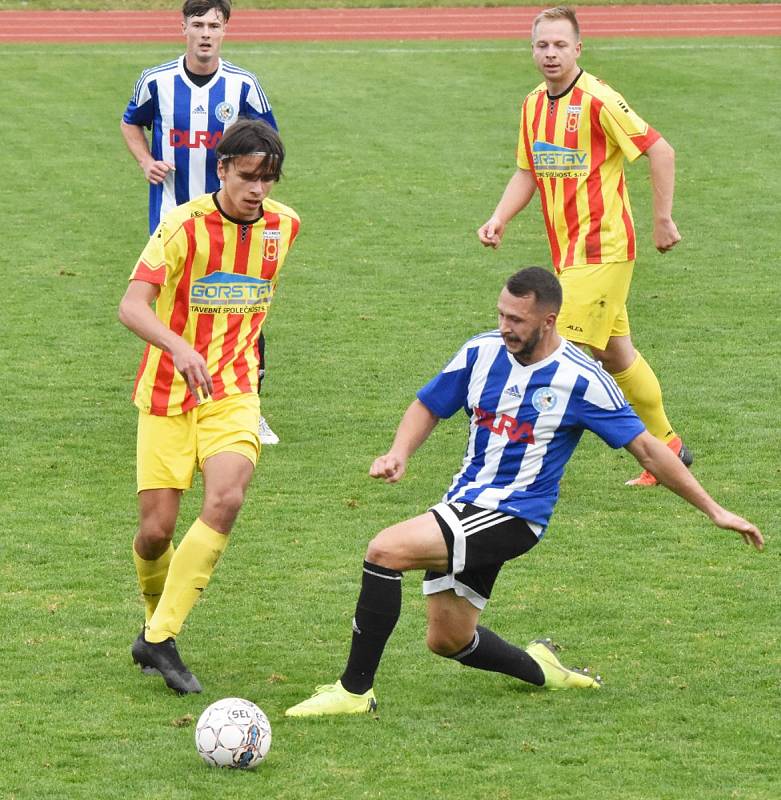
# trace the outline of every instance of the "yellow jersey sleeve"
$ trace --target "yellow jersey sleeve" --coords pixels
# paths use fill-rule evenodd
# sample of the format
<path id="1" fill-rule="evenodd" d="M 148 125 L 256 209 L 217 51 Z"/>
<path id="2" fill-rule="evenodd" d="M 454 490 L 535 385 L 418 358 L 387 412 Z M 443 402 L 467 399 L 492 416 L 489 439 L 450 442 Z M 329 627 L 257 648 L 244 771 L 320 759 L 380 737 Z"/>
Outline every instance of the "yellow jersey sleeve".
<path id="1" fill-rule="evenodd" d="M 182 258 L 182 226 L 176 222 L 172 225 L 168 218 L 164 217 L 150 238 L 142 252 L 128 280 L 137 280 L 161 286 L 167 285 L 176 280 L 176 274 L 180 269 Z"/>
<path id="2" fill-rule="evenodd" d="M 599 116 L 600 123 L 607 136 L 612 139 L 629 161 L 633 162 L 641 155 L 656 141 L 660 138 L 660 134 L 656 131 L 637 114 L 630 107 L 619 93 L 602 84 L 604 91 L 599 92 L 598 98 L 602 103 Z"/>
<path id="3" fill-rule="evenodd" d="M 529 119 L 529 114 L 533 114 L 534 105 L 537 101 L 540 93 L 545 91 L 545 84 L 540 84 L 525 98 L 522 106 L 516 154 L 516 164 L 519 169 L 529 171 L 533 171 L 533 164 L 530 163 L 528 156 L 525 138 L 525 132 L 529 131 L 531 127 L 531 122 Z"/>

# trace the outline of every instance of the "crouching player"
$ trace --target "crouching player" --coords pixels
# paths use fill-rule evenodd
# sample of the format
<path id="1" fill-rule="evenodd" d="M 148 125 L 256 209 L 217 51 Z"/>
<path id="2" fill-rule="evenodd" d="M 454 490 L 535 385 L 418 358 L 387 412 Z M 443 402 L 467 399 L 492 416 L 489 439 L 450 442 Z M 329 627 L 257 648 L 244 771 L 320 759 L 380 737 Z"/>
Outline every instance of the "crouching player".
<path id="1" fill-rule="evenodd" d="M 648 433 L 611 378 L 599 365 L 556 332 L 556 320 L 563 299 L 559 280 L 542 268 L 528 268 L 510 277 L 498 298 L 498 329 L 470 339 L 437 377 L 421 389 L 401 421 L 390 451 L 374 461 L 369 475 L 394 483 L 404 476 L 409 458 L 426 440 L 440 419 L 465 408 L 470 418 L 469 437 L 463 465 L 441 503 L 421 515 L 384 529 L 370 542 L 363 566 L 362 583 L 353 622 L 352 644 L 344 672 L 338 682 L 319 687 L 313 696 L 286 711 L 291 717 L 362 713 L 375 710 L 374 678 L 386 643 L 400 617 L 402 572 L 423 569 L 428 619 L 427 645 L 433 652 L 476 669 L 498 672 L 547 689 L 600 688 L 598 677 L 561 665 L 553 642 L 540 638 L 522 650 L 478 623 L 503 563 L 530 551 L 543 535 L 556 502 L 562 473 L 584 430 L 591 430 L 613 447 L 624 447 L 659 481 L 707 515 L 716 526 L 738 532 L 748 544 L 763 548 L 763 537 L 754 525 L 717 504 L 668 447 Z"/>

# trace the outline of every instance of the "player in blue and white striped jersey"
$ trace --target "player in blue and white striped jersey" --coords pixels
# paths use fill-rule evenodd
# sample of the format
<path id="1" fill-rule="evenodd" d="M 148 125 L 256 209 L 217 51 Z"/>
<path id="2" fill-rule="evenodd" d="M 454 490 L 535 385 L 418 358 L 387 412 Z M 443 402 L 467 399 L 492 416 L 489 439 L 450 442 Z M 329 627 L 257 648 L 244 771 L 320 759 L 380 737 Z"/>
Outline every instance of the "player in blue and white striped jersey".
<path id="1" fill-rule="evenodd" d="M 424 443 L 440 419 L 464 409 L 470 420 L 469 441 L 464 462 L 442 502 L 423 514 L 385 529 L 370 542 L 364 563 L 362 585 L 354 618 L 352 644 L 346 668 L 339 682 L 319 687 L 314 696 L 287 710 L 288 717 L 362 713 L 376 709 L 373 681 L 385 645 L 400 615 L 402 571 L 426 569 L 424 585 L 428 609 L 427 645 L 433 652 L 478 669 L 500 672 L 548 689 L 599 688 L 600 678 L 563 666 L 550 639 L 535 640 L 524 651 L 477 623 L 503 563 L 530 550 L 543 535 L 556 502 L 563 470 L 584 430 L 591 430 L 613 447 L 624 447 L 662 483 L 707 515 L 719 527 L 738 532 L 746 542 L 762 550 L 764 538 L 754 525 L 717 504 L 668 447 L 647 432 L 609 375 L 600 366 L 556 333 L 556 318 L 561 305 L 561 287 L 549 271 L 530 267 L 510 277 L 498 300 L 499 329 L 468 341 L 439 375 L 422 388 L 401 421 L 390 451 L 374 461 L 369 475 L 394 483 L 404 475 L 409 457 Z"/>
<path id="2" fill-rule="evenodd" d="M 440 373 L 417 393 L 421 403 L 439 418 L 447 418 L 463 407 L 470 416 L 470 435 L 462 469 L 456 476 L 444 500 L 471 503 L 487 509 L 495 509 L 537 524 L 540 534 L 547 524 L 558 496 L 558 486 L 564 469 L 584 430 L 591 430 L 613 447 L 623 447 L 645 428 L 629 406 L 612 378 L 574 345 L 561 338 L 558 347 L 542 361 L 527 365 L 518 361 L 507 348 L 502 333 L 498 330 L 472 338 Z"/>
<path id="3" fill-rule="evenodd" d="M 139 79 L 123 116 L 121 130 L 126 143 L 150 184 L 149 211 L 149 234 L 154 233 L 162 215 L 175 206 L 220 188 L 217 172 L 215 149 L 225 130 L 240 116 L 263 119 L 277 129 L 270 104 L 255 75 L 220 58 L 220 51 L 231 9 L 230 0 L 185 0 L 182 28 L 186 41 L 186 53 L 178 58 L 145 70 Z M 144 130 L 151 129 L 151 148 Z"/>
<path id="4" fill-rule="evenodd" d="M 206 193 L 214 193 L 220 189 L 215 149 L 225 130 L 240 117 L 263 119 L 277 130 L 277 125 L 269 102 L 255 75 L 220 58 L 220 52 L 231 10 L 231 0 L 184 0 L 182 29 L 186 42 L 185 54 L 178 58 L 145 70 L 137 82 L 121 122 L 121 131 L 128 148 L 140 166 L 149 185 L 149 234 L 153 234 L 162 216 L 174 207 Z M 258 434 L 262 444 L 276 444 L 279 439 L 261 415 Z M 260 362 L 260 383 L 265 375 L 265 337 L 262 333 L 258 343 Z M 151 146 L 146 134 L 145 129 L 151 129 Z"/>

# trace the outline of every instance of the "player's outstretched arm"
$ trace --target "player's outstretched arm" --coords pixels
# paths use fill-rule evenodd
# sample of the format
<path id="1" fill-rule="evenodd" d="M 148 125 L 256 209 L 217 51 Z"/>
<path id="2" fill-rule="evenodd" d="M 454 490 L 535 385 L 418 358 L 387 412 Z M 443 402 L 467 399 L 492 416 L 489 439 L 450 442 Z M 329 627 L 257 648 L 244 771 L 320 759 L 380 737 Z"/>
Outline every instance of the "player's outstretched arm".
<path id="1" fill-rule="evenodd" d="M 641 465 L 655 476 L 661 483 L 707 515 L 718 528 L 735 531 L 741 535 L 746 543 L 761 551 L 764 546 L 764 539 L 757 527 L 745 519 L 720 506 L 708 493 L 670 449 L 645 430 L 625 447 L 638 461 Z"/>
<path id="2" fill-rule="evenodd" d="M 149 183 L 158 184 L 162 182 L 170 171 L 174 169 L 174 165 L 168 162 L 155 160 L 151 154 L 146 136 L 142 127 L 128 124 L 122 120 L 120 126 L 122 135 L 130 152 L 136 160 L 144 173 L 146 179 Z"/>
<path id="3" fill-rule="evenodd" d="M 529 204 L 536 190 L 536 183 L 530 170 L 517 169 L 510 179 L 498 204 L 491 218 L 478 229 L 477 234 L 480 241 L 484 246 L 496 248 L 500 245 L 507 223 Z"/>
<path id="4" fill-rule="evenodd" d="M 668 252 L 681 240 L 681 236 L 672 217 L 672 212 L 675 177 L 675 152 L 666 140 L 660 137 L 644 154 L 649 158 L 649 167 L 652 190 L 653 214 L 653 238 L 656 249 L 662 253 Z"/>
<path id="5" fill-rule="evenodd" d="M 408 460 L 411 456 L 425 441 L 438 423 L 439 418 L 430 411 L 421 401 L 416 398 L 406 411 L 398 427 L 391 449 L 385 454 L 374 460 L 369 472 L 370 476 L 374 478 L 382 478 L 385 482 L 392 483 L 399 481 L 405 473 Z"/>
<path id="6" fill-rule="evenodd" d="M 210 396 L 214 388 L 204 358 L 183 339 L 172 331 L 158 319 L 151 306 L 160 292 L 157 285 L 138 280 L 131 280 L 119 307 L 119 319 L 129 329 L 143 340 L 171 354 L 175 367 L 183 376 L 196 400 L 200 399 L 199 388 L 203 396 Z"/>

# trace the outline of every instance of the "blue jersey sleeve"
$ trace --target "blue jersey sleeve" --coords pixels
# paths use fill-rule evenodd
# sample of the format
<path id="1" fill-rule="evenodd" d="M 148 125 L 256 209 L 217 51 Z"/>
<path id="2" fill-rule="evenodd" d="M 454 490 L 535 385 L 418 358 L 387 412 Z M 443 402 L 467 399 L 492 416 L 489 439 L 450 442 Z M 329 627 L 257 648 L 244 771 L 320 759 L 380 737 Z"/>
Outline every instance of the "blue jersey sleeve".
<path id="1" fill-rule="evenodd" d="M 636 437 L 645 430 L 645 426 L 631 407 L 625 402 L 622 407 L 605 409 L 589 403 L 583 403 L 580 410 L 580 420 L 585 428 L 595 433 L 612 448 L 624 447 Z"/>
<path id="2" fill-rule="evenodd" d="M 564 353 L 565 360 L 577 364 L 581 373 L 575 384 L 571 400 L 570 409 L 574 416 L 572 421 L 576 421 L 579 426 L 596 434 L 612 448 L 625 447 L 631 440 L 644 431 L 645 427 L 627 401 L 613 378 L 597 363 L 569 344 Z"/>
<path id="3" fill-rule="evenodd" d="M 136 105 L 135 100 L 131 98 L 123 115 L 123 121 L 129 125 L 134 125 L 151 128 L 154 116 L 154 106 L 153 99 L 151 98 L 140 106 Z"/>
<path id="4" fill-rule="evenodd" d="M 464 347 L 441 372 L 418 391 L 417 397 L 432 413 L 441 418 L 449 418 L 461 408 L 467 409 L 468 388 L 472 370 L 478 354 L 477 348 L 470 348 Z"/>
<path id="5" fill-rule="evenodd" d="M 244 116 L 251 119 L 260 119 L 266 122 L 278 132 L 278 126 L 272 111 L 270 108 L 267 112 L 260 113 L 250 106 L 247 106 L 244 112 Z"/>
<path id="6" fill-rule="evenodd" d="M 246 81 L 242 87 L 239 105 L 239 113 L 243 116 L 253 119 L 262 119 L 278 131 L 278 127 L 269 101 L 256 77 L 250 73 L 244 73 Z"/>

